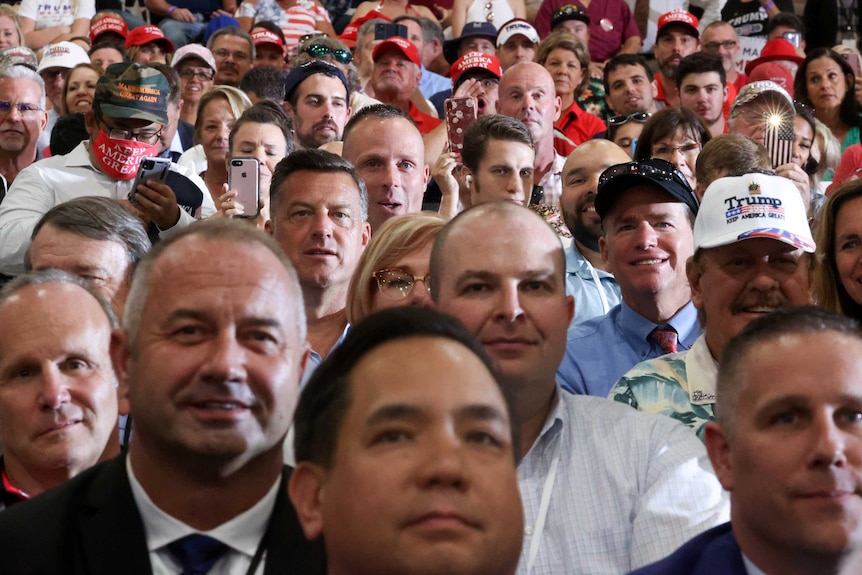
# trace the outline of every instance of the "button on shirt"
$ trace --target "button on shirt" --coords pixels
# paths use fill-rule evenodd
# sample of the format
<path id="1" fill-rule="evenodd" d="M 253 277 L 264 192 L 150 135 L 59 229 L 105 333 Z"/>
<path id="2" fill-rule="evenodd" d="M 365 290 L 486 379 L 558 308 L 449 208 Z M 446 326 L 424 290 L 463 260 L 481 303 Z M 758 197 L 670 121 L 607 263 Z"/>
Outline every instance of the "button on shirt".
<path id="1" fill-rule="evenodd" d="M 518 466 L 518 476 L 525 517 L 525 535 L 517 575 L 527 575 L 527 558 L 533 536 L 542 537 L 532 574 L 572 574 L 619 575 L 667 556 L 692 537 L 729 519 L 729 502 L 713 472 L 703 445 L 688 429 L 671 419 L 642 413 L 606 399 L 572 395 L 560 392 L 537 440 Z M 551 463 L 561 453 L 546 523 L 540 533 L 536 527 L 542 492 Z"/>
<path id="2" fill-rule="evenodd" d="M 567 294 L 575 296 L 575 314 L 571 326 L 589 319 L 607 314 L 610 310 L 621 302 L 619 285 L 612 274 L 596 268 L 582 255 L 573 241 L 565 250 L 567 283 Z M 607 308 L 605 308 L 601 297 L 604 293 Z"/>
<path id="3" fill-rule="evenodd" d="M 220 541 L 230 547 L 229 551 L 215 563 L 208 575 L 245 575 L 261 541 L 264 536 L 273 511 L 279 487 L 282 483 L 280 474 L 272 487 L 254 506 L 225 523 L 209 531 L 203 533 Z M 181 571 L 181 567 L 167 547 L 172 542 L 198 531 L 164 512 L 153 503 L 135 476 L 131 466 L 131 459 L 126 458 L 126 467 L 133 496 L 143 522 L 153 575 L 178 575 Z M 256 572 L 264 573 L 265 555 Z"/>
<path id="4" fill-rule="evenodd" d="M 665 355 L 658 345 L 648 340 L 648 336 L 658 325 L 638 314 L 623 301 L 608 314 L 585 321 L 569 329 L 565 355 L 557 371 L 557 379 L 563 388 L 573 393 L 606 397 L 613 386 L 624 374 L 641 361 Z M 667 322 L 678 333 L 678 350 L 688 350 L 700 334 L 696 308 L 689 302 Z"/>

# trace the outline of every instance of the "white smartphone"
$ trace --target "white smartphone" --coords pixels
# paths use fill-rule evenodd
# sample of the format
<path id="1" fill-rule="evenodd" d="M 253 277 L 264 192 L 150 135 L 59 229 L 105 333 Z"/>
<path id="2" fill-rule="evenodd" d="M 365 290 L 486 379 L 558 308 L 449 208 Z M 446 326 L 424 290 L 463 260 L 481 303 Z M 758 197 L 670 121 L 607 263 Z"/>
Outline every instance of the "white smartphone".
<path id="1" fill-rule="evenodd" d="M 248 157 L 236 157 L 230 159 L 228 181 L 229 189 L 238 192 L 235 201 L 243 206 L 243 217 L 250 218 L 257 218 L 260 210 L 259 205 L 260 197 L 259 180 L 260 166 L 258 158 Z"/>

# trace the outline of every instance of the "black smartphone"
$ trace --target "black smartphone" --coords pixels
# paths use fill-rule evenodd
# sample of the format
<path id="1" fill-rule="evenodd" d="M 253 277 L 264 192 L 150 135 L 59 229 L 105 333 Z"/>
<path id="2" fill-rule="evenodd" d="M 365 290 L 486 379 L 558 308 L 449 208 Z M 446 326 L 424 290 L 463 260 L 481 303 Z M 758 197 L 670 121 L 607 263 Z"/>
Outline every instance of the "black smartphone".
<path id="1" fill-rule="evenodd" d="M 229 189 L 238 192 L 235 201 L 243 207 L 244 214 L 240 217 L 251 218 L 258 217 L 260 209 L 259 203 L 260 197 L 259 177 L 260 169 L 259 159 L 251 157 L 230 158 L 228 179 Z"/>
<path id="2" fill-rule="evenodd" d="M 408 31 L 406 26 L 401 24 L 385 23 L 377 23 L 375 26 L 375 33 L 374 40 L 384 40 L 392 37 L 399 36 L 404 38 L 408 38 Z"/>
<path id="3" fill-rule="evenodd" d="M 529 205 L 539 205 L 543 198 L 544 194 L 543 186 L 539 185 L 534 185 L 531 194 Z"/>
<path id="4" fill-rule="evenodd" d="M 135 180 L 130 190 L 128 198 L 131 203 L 136 203 L 136 194 L 138 185 L 155 181 L 164 183 L 170 170 L 171 158 L 149 157 L 143 157 L 141 161 Z"/>

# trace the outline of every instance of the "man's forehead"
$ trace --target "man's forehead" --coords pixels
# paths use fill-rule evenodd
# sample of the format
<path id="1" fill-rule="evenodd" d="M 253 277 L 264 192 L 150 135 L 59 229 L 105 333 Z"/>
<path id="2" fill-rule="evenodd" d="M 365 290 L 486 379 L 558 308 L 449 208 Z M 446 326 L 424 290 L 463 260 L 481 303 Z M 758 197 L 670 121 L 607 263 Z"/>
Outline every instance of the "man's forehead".
<path id="1" fill-rule="evenodd" d="M 312 92 L 320 94 L 330 95 L 332 93 L 346 97 L 346 89 L 343 84 L 338 78 L 321 73 L 311 75 L 300 83 L 299 88 L 301 95 L 305 96 Z"/>
<path id="2" fill-rule="evenodd" d="M 681 85 L 684 87 L 688 85 L 702 86 L 711 85 L 721 85 L 720 76 L 717 72 L 711 71 L 706 72 L 697 72 L 688 74 L 682 78 Z"/>
<path id="3" fill-rule="evenodd" d="M 501 89 L 509 89 L 516 88 L 528 91 L 539 89 L 546 89 L 553 88 L 553 80 L 549 73 L 543 67 L 529 63 L 518 63 L 513 66 L 503 74 L 500 84 Z"/>
<path id="4" fill-rule="evenodd" d="M 235 47 L 239 46 L 251 49 L 251 43 L 243 37 L 230 34 L 223 34 L 215 39 L 213 43 L 213 51 L 220 47 L 231 46 Z"/>
<path id="5" fill-rule="evenodd" d="M 734 28 L 728 24 L 726 25 L 721 25 L 708 28 L 703 35 L 703 40 L 705 44 L 712 40 L 732 39 L 736 36 Z"/>
<path id="6" fill-rule="evenodd" d="M 645 69 L 639 65 L 622 65 L 609 72 L 609 83 L 613 83 L 615 81 L 639 76 L 646 78 L 648 75 Z"/>

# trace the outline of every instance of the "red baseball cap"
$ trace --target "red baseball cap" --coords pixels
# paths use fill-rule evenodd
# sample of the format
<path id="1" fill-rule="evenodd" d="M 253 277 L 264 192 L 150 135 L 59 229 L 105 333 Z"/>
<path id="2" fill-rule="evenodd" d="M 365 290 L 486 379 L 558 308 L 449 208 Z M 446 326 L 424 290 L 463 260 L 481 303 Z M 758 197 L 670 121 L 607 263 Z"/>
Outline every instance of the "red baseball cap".
<path id="1" fill-rule="evenodd" d="M 91 27 L 89 33 L 90 43 L 93 44 L 100 35 L 107 32 L 112 32 L 121 35 L 124 39 L 128 37 L 129 31 L 126 22 L 118 15 L 111 13 L 106 13 L 96 21 Z"/>
<path id="2" fill-rule="evenodd" d="M 657 39 L 661 37 L 666 26 L 674 24 L 679 24 L 687 27 L 693 36 L 699 39 L 699 33 L 698 29 L 699 23 L 698 19 L 688 11 L 681 9 L 675 9 L 660 16 L 658 23 Z"/>
<path id="3" fill-rule="evenodd" d="M 456 90 L 464 73 L 480 70 L 486 71 L 493 75 L 498 79 L 502 76 L 503 72 L 499 60 L 494 56 L 480 52 L 474 51 L 466 53 L 453 64 L 450 69 L 450 75 L 453 86 L 453 92 Z"/>
<path id="4" fill-rule="evenodd" d="M 278 35 L 266 29 L 260 29 L 253 32 L 251 36 L 254 45 L 257 46 L 266 44 L 273 45 L 284 51 L 284 44 Z"/>
<path id="5" fill-rule="evenodd" d="M 133 29 L 126 38 L 125 47 L 128 49 L 134 46 L 142 46 L 151 42 L 155 42 L 162 45 L 166 53 L 174 53 L 174 47 L 171 41 L 165 37 L 162 31 L 158 26 L 148 25 L 144 25 Z"/>
<path id="6" fill-rule="evenodd" d="M 764 46 L 761 51 L 760 57 L 747 63 L 745 72 L 749 76 L 754 68 L 763 63 L 780 60 L 784 60 L 792 62 L 798 65 L 804 61 L 804 58 L 798 55 L 792 44 L 784 38 L 778 37 L 767 42 Z"/>
<path id="7" fill-rule="evenodd" d="M 403 55 L 409 60 L 417 66 L 421 66 L 421 58 L 415 45 L 410 41 L 404 38 L 398 36 L 394 36 L 380 42 L 373 51 L 372 56 L 372 61 L 376 62 L 381 54 L 386 51 L 397 51 Z"/>

